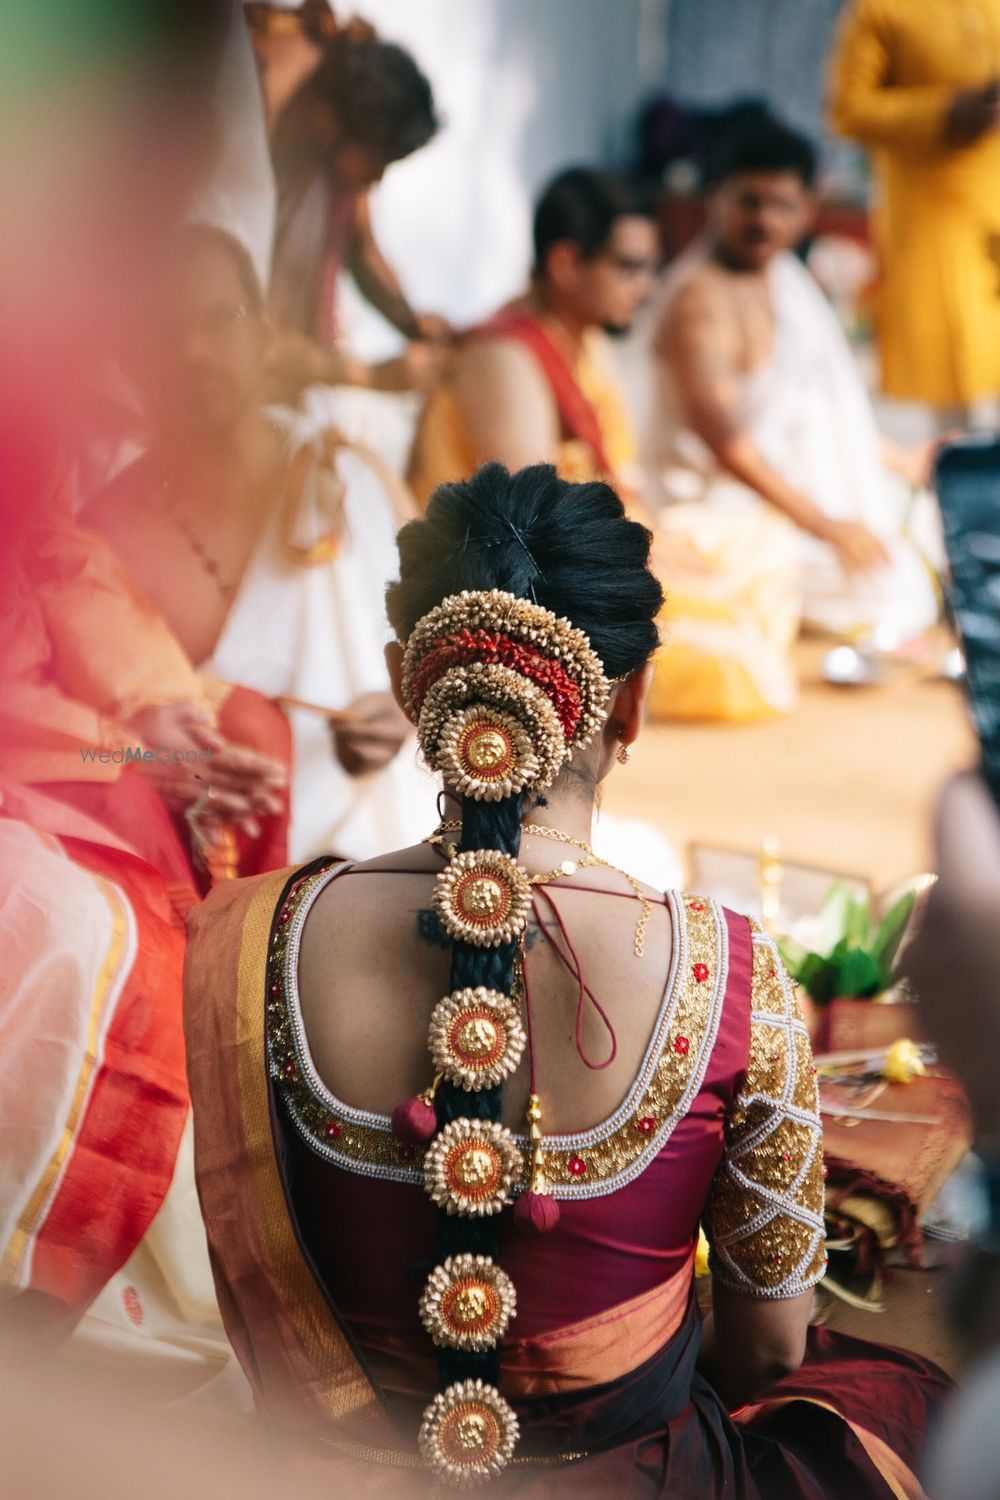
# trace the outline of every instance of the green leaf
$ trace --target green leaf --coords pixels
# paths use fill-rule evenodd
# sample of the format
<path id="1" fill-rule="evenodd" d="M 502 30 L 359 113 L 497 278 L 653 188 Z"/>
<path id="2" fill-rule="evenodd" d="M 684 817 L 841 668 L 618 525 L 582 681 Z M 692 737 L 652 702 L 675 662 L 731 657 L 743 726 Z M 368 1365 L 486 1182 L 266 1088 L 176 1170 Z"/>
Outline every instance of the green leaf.
<path id="1" fill-rule="evenodd" d="M 849 949 L 840 957 L 836 965 L 836 992 L 837 996 L 862 998 L 878 994 L 880 982 L 880 967 L 874 956 L 864 948 L 855 947 Z"/>
<path id="2" fill-rule="evenodd" d="M 820 938 L 818 949 L 821 954 L 830 954 L 837 943 L 843 939 L 848 929 L 853 905 L 853 898 L 849 886 L 840 880 L 832 884 L 825 897 L 820 910 Z"/>
<path id="3" fill-rule="evenodd" d="M 871 929 L 871 903 L 867 895 L 861 897 L 849 896 L 846 909 L 844 935 L 850 947 L 863 947 L 868 943 Z"/>
<path id="4" fill-rule="evenodd" d="M 913 914 L 917 899 L 917 891 L 909 891 L 899 898 L 884 917 L 879 927 L 872 945 L 872 953 L 879 967 L 880 985 L 883 990 L 889 987 L 892 981 L 896 958 Z"/>
<path id="5" fill-rule="evenodd" d="M 806 956 L 796 977 L 801 986 L 818 1005 L 826 1004 L 836 995 L 837 968 L 828 960 L 813 952 Z"/>

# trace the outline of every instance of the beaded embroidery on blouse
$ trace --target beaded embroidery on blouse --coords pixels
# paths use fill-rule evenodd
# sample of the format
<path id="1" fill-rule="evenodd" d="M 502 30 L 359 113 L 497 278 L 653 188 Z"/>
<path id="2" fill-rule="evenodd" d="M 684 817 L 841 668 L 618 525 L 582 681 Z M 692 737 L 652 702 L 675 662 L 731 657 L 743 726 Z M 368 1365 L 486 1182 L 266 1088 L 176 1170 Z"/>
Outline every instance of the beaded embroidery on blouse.
<path id="1" fill-rule="evenodd" d="M 585 1199 L 609 1194 L 635 1179 L 659 1153 L 701 1087 L 717 1035 L 728 975 L 728 931 L 721 910 L 713 900 L 668 895 L 674 939 L 670 970 L 654 1030 L 635 1081 L 621 1106 L 599 1126 L 575 1135 L 547 1135 L 544 1139 L 544 1172 L 556 1199 Z M 424 1147 L 403 1144 L 392 1134 L 389 1116 L 352 1108 L 334 1096 L 319 1078 L 308 1049 L 298 1001 L 297 970 L 302 929 L 314 899 L 346 866 L 337 863 L 303 878 L 293 886 L 278 913 L 269 958 L 266 1011 L 269 1066 L 297 1130 L 315 1153 L 340 1167 L 374 1177 L 421 1184 Z M 514 1135 L 527 1163 L 531 1160 L 526 1136 Z M 527 1187 L 527 1173 L 515 1191 Z"/>
<path id="2" fill-rule="evenodd" d="M 822 1277 L 825 1267 L 824 1197 L 821 1126 L 816 1078 L 806 1028 L 799 1015 L 791 985 L 772 940 L 753 923 L 753 965 L 750 1062 L 745 1084 L 728 1119 L 726 1152 L 715 1179 L 702 1222 L 711 1247 L 710 1265 L 714 1276 L 738 1292 L 764 1298 L 787 1298 L 809 1289 Z"/>

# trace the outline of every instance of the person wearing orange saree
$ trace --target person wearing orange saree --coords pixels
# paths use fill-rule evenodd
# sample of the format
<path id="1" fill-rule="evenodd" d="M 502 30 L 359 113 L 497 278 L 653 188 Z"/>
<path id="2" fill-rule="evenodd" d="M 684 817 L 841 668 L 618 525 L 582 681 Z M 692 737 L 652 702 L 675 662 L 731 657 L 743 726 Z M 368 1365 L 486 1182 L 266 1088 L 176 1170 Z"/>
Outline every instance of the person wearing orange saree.
<path id="1" fill-rule="evenodd" d="M 212 777 L 221 824 L 261 849 L 260 829 L 280 822 L 257 800 L 262 770 L 281 768 L 231 743 L 213 727 L 202 684 L 162 620 L 135 594 L 103 541 L 71 522 L 57 490 L 15 529 L 2 563 L 4 607 L 0 615 L 0 925 L 7 959 L 2 1018 L 5 1047 L 0 1107 L 5 1145 L 0 1157 L 0 1288 L 69 1328 L 143 1239 L 170 1186 L 187 1109 L 180 1013 L 184 920 L 208 875 L 193 868 L 184 822 L 175 816 Z M 262 814 L 255 838 L 234 825 Z"/>
<path id="2" fill-rule="evenodd" d="M 0 1298 L 17 1298 L 16 1315 L 52 1321 L 68 1331 L 142 1239 L 167 1193 L 188 1108 L 178 994 L 184 942 L 178 889 L 102 825 L 61 800 L 1 777 L 0 900 L 5 957 L 3 1013 L 4 1056 L 0 1094 Z"/>
<path id="3" fill-rule="evenodd" d="M 577 480 L 601 476 L 628 485 L 635 458 L 634 445 L 606 333 L 625 333 L 651 288 L 657 261 L 656 228 L 626 184 L 602 170 L 575 168 L 556 176 L 539 198 L 534 215 L 534 273 L 529 291 L 464 336 L 448 382 L 429 398 L 417 432 L 409 468 L 409 481 L 421 505 L 439 484 L 469 477 L 480 464 L 497 459 L 513 470 L 532 462 L 553 462 L 564 477 Z"/>
<path id="4" fill-rule="evenodd" d="M 287 725 L 279 710 L 260 695 L 229 691 L 218 711 L 164 623 L 131 588 L 103 540 L 46 506 L 3 557 L 4 607 L 0 621 L 0 931 L 6 959 L 0 1025 L 5 1042 L 0 1084 L 0 1319 L 72 1344 L 70 1357 L 83 1369 L 124 1357 L 144 1381 L 167 1366 L 174 1397 L 181 1379 L 201 1391 L 218 1374 L 215 1390 L 233 1404 L 232 1364 L 214 1300 L 195 1198 L 181 1018 L 184 917 L 213 880 L 284 864 L 289 809 L 281 757 L 288 760 Z M 204 867 L 194 861 L 185 814 L 211 786 L 198 826 L 206 856 Z M 284 733 L 284 744 L 260 740 L 269 713 Z"/>
<path id="5" fill-rule="evenodd" d="M 194 867 L 183 815 L 201 796 L 209 843 L 223 834 L 233 862 L 247 874 L 280 865 L 286 857 L 288 735 L 281 713 L 261 697 L 206 681 L 193 670 L 167 624 L 135 589 L 105 541 L 72 520 L 59 487 L 19 529 L 3 563 L 4 603 L 0 615 L 0 769 L 20 781 L 39 786 L 97 818 L 165 874 L 185 908 L 204 879 Z"/>
<path id="6" fill-rule="evenodd" d="M 671 1500 L 920 1500 L 914 1471 L 924 1430 L 949 1382 L 919 1357 L 807 1329 L 813 1287 L 824 1271 L 822 1135 L 808 1038 L 772 939 L 709 899 L 653 890 L 594 855 L 588 841 L 596 791 L 639 734 L 663 591 L 649 569 L 650 538 L 605 483 L 568 484 L 545 465 L 512 474 L 488 464 L 470 481 L 442 487 L 400 538 L 400 578 L 388 591 L 394 683 L 445 786 L 445 818 L 421 845 L 355 866 L 330 859 L 221 890 L 192 915 L 184 1008 L 199 1187 L 223 1318 L 264 1415 L 299 1434 L 300 1448 L 344 1483 L 413 1496 L 490 1481 L 496 1495 L 669 1496 Z M 713 1315 L 704 1330 L 692 1290 L 699 1220 L 712 1243 Z"/>
<path id="7" fill-rule="evenodd" d="M 248 822 L 269 811 L 259 794 L 280 789 L 280 766 L 232 744 L 213 726 L 210 699 L 165 623 L 133 589 L 105 542 L 71 520 L 65 486 L 53 478 L 53 447 L 43 427 L 15 426 L 7 408 L 4 435 L 12 461 L 1 500 L 7 543 L 0 566 L 0 927 L 7 961 L 1 1021 L 5 1044 L 0 1095 L 4 1148 L 0 1155 L 0 1284 L 4 1295 L 69 1329 L 142 1240 L 169 1189 L 188 1108 L 179 1013 L 185 918 L 208 876 L 194 868 L 181 812 L 211 777 L 220 823 Z"/>
<path id="8" fill-rule="evenodd" d="M 143 1236 L 167 1194 L 188 1109 L 180 1012 L 183 915 L 197 899 L 196 878 L 179 827 L 151 779 L 120 763 L 126 748 L 173 753 L 192 726 L 216 747 L 217 804 L 237 818 L 253 814 L 244 776 L 226 787 L 222 738 L 212 733 L 200 686 L 163 621 L 135 596 L 104 543 L 74 525 L 68 482 L 92 428 L 101 373 L 114 355 L 140 289 L 155 281 L 154 253 L 190 184 L 193 161 L 186 148 L 205 123 L 203 69 L 212 63 L 217 5 L 152 5 L 137 24 L 81 11 L 74 47 L 64 48 L 39 14 L 3 37 L 23 87 L 6 95 L 4 120 L 21 141 L 17 170 L 5 173 L 5 204 L 18 232 L 3 236 L 0 388 L 0 934 L 5 958 L 0 1003 L 0 1291 L 4 1320 L 50 1321 L 66 1334 Z M 197 794 L 201 760 L 190 762 L 189 802 Z"/>
<path id="9" fill-rule="evenodd" d="M 150 438 L 145 452 L 92 500 L 83 517 L 110 541 L 137 588 L 162 614 L 202 676 L 265 694 L 273 713 L 287 712 L 292 750 L 290 853 L 301 859 L 329 845 L 359 856 L 381 851 L 399 841 L 401 827 L 433 802 L 431 783 L 406 751 L 411 729 L 392 701 L 382 653 L 385 627 L 378 594 L 392 565 L 395 531 L 413 512 L 405 487 L 371 451 L 265 403 L 271 334 L 260 285 L 245 246 L 214 224 L 189 224 L 177 237 L 140 377 Z"/>

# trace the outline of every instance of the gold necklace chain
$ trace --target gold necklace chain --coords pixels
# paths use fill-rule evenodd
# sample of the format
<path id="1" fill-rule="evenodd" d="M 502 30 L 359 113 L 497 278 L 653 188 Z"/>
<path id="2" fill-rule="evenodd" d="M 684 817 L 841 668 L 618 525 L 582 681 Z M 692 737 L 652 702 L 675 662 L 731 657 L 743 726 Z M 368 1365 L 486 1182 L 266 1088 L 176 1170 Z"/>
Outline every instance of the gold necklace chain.
<path id="1" fill-rule="evenodd" d="M 640 903 L 640 914 L 636 926 L 634 940 L 634 953 L 639 959 L 643 956 L 646 931 L 651 913 L 651 903 L 644 893 L 641 884 L 634 876 L 595 853 L 589 843 L 575 838 L 558 830 L 535 824 L 523 825 L 522 833 L 551 839 L 584 851 L 588 859 L 580 862 L 581 868 L 584 863 L 600 865 L 619 875 L 630 885 L 636 898 Z"/>
<path id="2" fill-rule="evenodd" d="M 578 861 L 565 860 L 557 867 L 549 871 L 528 875 L 528 885 L 542 885 L 573 875 L 580 869 L 599 865 L 603 863 L 597 856 L 591 854 Z M 432 835 L 422 841 L 428 844 L 440 847 L 450 860 L 459 853 L 458 846 L 445 840 L 444 833 L 458 831 L 462 825 L 444 824 Z"/>
<path id="3" fill-rule="evenodd" d="M 161 473 L 159 487 L 167 510 L 176 528 L 200 564 L 205 574 L 212 580 L 222 597 L 231 604 L 238 593 L 244 569 L 236 579 L 225 576 L 223 568 L 217 557 L 205 545 L 184 509 L 172 478 L 168 473 Z M 265 424 L 272 434 L 287 446 L 287 436 L 281 424 L 267 416 Z M 287 450 L 284 456 L 287 462 Z"/>
<path id="4" fill-rule="evenodd" d="M 529 876 L 529 884 L 542 885 L 573 875 L 580 869 L 598 866 L 606 868 L 622 877 L 631 887 L 636 898 L 640 903 L 640 914 L 636 924 L 634 939 L 634 953 L 637 958 L 643 957 L 646 931 L 650 917 L 652 906 L 640 883 L 634 876 L 595 853 L 590 844 L 558 830 L 535 824 L 523 825 L 522 833 L 551 839 L 582 851 L 584 858 L 577 861 L 564 861 L 556 870 Z M 442 834 L 462 831 L 462 822 L 454 820 L 441 822 L 436 833 L 425 842 L 443 843 Z"/>

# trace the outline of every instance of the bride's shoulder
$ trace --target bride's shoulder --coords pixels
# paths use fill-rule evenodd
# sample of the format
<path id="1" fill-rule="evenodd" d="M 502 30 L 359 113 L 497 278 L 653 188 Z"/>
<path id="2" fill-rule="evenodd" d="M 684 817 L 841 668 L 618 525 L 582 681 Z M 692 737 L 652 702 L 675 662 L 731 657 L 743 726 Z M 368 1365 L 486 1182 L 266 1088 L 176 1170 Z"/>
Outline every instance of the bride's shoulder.
<path id="1" fill-rule="evenodd" d="M 200 939 L 206 931 L 215 929 L 222 923 L 240 919 L 256 904 L 271 897 L 276 901 L 287 881 L 296 873 L 294 868 L 219 882 L 204 899 L 193 907 L 187 917 L 189 943 Z"/>
<path id="2" fill-rule="evenodd" d="M 221 881 L 187 914 L 188 952 L 225 940 L 226 933 L 236 931 L 249 922 L 266 927 L 279 918 L 282 912 L 309 895 L 310 889 L 321 886 L 324 878 L 346 869 L 345 862 L 330 856 L 313 860 L 303 865 L 296 865 L 256 875 Z"/>
<path id="3" fill-rule="evenodd" d="M 444 862 L 435 854 L 432 847 L 425 842 L 400 849 L 363 861 L 353 863 L 351 869 L 357 873 L 382 874 L 407 873 L 426 873 L 435 872 Z"/>
<path id="4" fill-rule="evenodd" d="M 421 876 L 428 882 L 437 873 L 441 863 L 427 845 L 420 845 L 393 851 L 365 861 L 333 861 L 327 865 L 327 878 L 319 877 L 311 896 L 307 893 L 308 903 L 314 914 L 313 930 L 332 923 L 342 927 L 345 921 L 385 927 L 391 926 L 394 913 L 407 904 L 407 893 L 420 889 L 418 882 Z"/>

